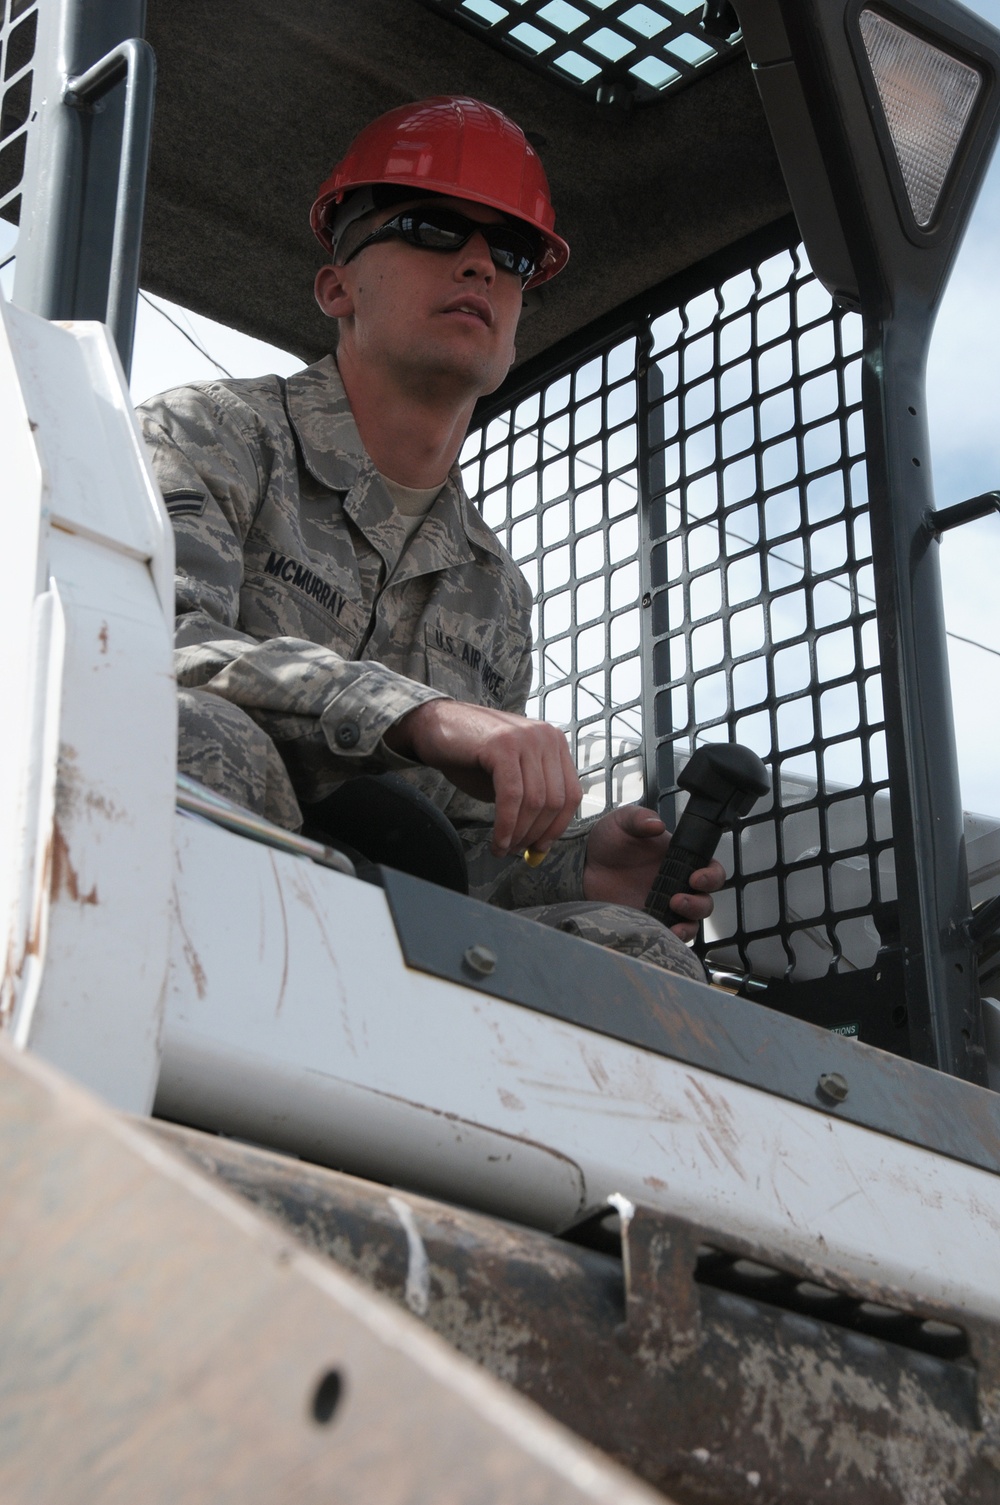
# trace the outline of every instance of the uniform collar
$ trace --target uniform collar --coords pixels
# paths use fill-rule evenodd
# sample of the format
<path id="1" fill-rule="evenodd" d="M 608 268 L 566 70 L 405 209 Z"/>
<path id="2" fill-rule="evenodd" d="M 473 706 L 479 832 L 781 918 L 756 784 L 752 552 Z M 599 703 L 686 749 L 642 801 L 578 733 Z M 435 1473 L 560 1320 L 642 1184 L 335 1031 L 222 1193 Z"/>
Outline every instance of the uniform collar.
<path id="1" fill-rule="evenodd" d="M 334 357 L 330 356 L 286 379 L 286 407 L 306 468 L 321 485 L 345 495 L 344 509 L 392 567 L 403 545 L 405 533 L 393 503 L 361 441 Z M 467 498 L 457 463 L 412 542 L 397 578 L 473 561 L 476 548 L 502 559 L 505 551 Z"/>

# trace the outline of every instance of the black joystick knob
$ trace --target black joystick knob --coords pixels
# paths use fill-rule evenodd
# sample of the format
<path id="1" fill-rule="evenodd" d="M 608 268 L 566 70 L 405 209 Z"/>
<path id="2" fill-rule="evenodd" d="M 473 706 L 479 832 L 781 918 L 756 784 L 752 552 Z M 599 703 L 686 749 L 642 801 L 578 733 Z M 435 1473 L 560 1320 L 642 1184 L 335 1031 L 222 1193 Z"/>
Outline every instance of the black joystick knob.
<path id="1" fill-rule="evenodd" d="M 645 910 L 666 925 L 679 919 L 668 906 L 674 894 L 688 891 L 691 874 L 711 861 L 724 829 L 748 813 L 757 801 L 771 790 L 771 781 L 766 767 L 756 754 L 744 746 L 732 743 L 704 745 L 695 751 L 678 777 L 678 786 L 689 792 L 689 799 L 673 834 L 670 847 L 646 899 Z"/>

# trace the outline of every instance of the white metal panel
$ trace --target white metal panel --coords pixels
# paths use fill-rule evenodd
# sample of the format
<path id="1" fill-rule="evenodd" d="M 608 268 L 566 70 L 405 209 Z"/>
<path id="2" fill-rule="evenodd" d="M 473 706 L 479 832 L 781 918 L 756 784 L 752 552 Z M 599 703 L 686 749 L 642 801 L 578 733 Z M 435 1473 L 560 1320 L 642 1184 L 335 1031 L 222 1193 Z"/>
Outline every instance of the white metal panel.
<path id="1" fill-rule="evenodd" d="M 4 734 L 0 739 L 0 944 L 3 950 L 4 971 L 0 999 L 0 1022 L 10 1015 L 16 995 L 26 984 L 38 940 L 32 942 L 33 874 L 37 832 L 34 817 L 42 798 L 43 762 L 38 735 L 44 716 L 53 604 L 42 595 L 45 583 L 39 545 L 43 487 L 42 464 L 33 438 L 7 330 L 11 311 L 0 295 L 0 453 L 3 457 L 4 541 L 8 570 L 0 601 L 0 640 L 4 648 L 3 693 L 5 712 Z M 49 757 L 50 787 L 55 765 Z"/>
<path id="2" fill-rule="evenodd" d="M 120 365 L 104 325 L 89 323 L 52 324 L 9 305 L 6 309 L 23 401 L 42 453 L 46 475 L 45 511 L 51 521 L 101 541 L 144 562 L 163 555 L 165 534 L 169 526 L 144 462 Z"/>
<path id="3" fill-rule="evenodd" d="M 178 834 L 178 905 L 157 1111 L 364 1173 L 557 1230 L 576 1209 L 602 1202 L 612 1192 L 679 1213 L 824 1267 L 836 1266 L 909 1292 L 1000 1316 L 995 1254 L 1000 1236 L 1000 1177 L 751 1088 L 405 968 L 381 891 L 291 857 L 250 847 L 231 834 L 183 819 Z"/>
<path id="4" fill-rule="evenodd" d="M 0 785 L 0 816 L 11 843 L 2 847 L 8 857 L 11 898 L 3 986 L 0 995 L 0 1023 L 11 1023 L 20 1045 L 38 998 L 48 937 L 49 903 L 48 889 L 58 761 L 59 705 L 65 656 L 65 617 L 55 584 L 35 598 L 26 622 L 29 639 L 25 663 L 29 673 L 29 700 L 11 741 L 8 777 Z"/>
<path id="5" fill-rule="evenodd" d="M 144 1111 L 150 1106 L 158 1067 L 158 1026 L 166 966 L 174 813 L 176 701 L 171 665 L 173 538 L 143 454 L 121 370 L 105 329 L 97 324 L 60 327 L 4 304 L 0 345 L 0 430 L 14 458 L 6 499 L 15 522 L 8 561 L 15 588 L 3 606 L 4 643 L 17 657 L 4 668 L 21 735 L 6 752 L 0 794 L 0 829 L 10 840 L 12 864 L 5 874 L 6 961 L 3 1009 L 17 1043 L 38 1051 L 122 1108 Z"/>
<path id="6" fill-rule="evenodd" d="M 14 1018 L 15 1037 L 123 1109 L 148 1112 L 156 1080 L 160 1010 L 169 923 L 176 715 L 169 637 L 146 565 L 86 539 L 53 530 L 50 557 L 66 620 L 66 650 L 58 704 L 59 747 L 55 805 L 46 875 L 51 915 L 41 983 L 31 1014 L 20 1008 Z"/>

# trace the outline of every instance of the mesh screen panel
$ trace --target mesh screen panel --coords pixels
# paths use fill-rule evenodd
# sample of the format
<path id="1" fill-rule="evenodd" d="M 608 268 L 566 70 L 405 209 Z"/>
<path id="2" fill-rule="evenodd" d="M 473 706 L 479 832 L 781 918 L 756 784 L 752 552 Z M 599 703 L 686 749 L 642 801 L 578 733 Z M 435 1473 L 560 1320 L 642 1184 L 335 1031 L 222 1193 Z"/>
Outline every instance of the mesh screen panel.
<path id="1" fill-rule="evenodd" d="M 643 797 L 643 712 L 640 607 L 641 592 L 636 357 L 637 340 L 632 335 L 559 377 L 469 437 L 462 455 L 466 484 L 492 526 L 516 558 L 535 594 L 535 668 L 530 712 L 567 728 L 592 810 Z"/>
<path id="2" fill-rule="evenodd" d="M 12 223 L 20 223 L 20 191 L 24 168 L 27 133 L 30 116 L 33 74 L 32 66 L 35 50 L 38 19 L 38 0 L 0 0 L 0 217 Z"/>
<path id="3" fill-rule="evenodd" d="M 678 88 L 729 56 L 740 41 L 708 35 L 700 24 L 703 0 L 570 0 L 443 0 L 423 0 L 432 9 L 441 12 L 540 71 L 582 93 L 608 100 L 627 97 L 640 102 L 659 98 L 666 91 Z"/>
<path id="4" fill-rule="evenodd" d="M 895 896 L 860 393 L 860 317 L 834 308 L 794 241 L 774 250 L 774 236 L 746 244 L 742 266 L 731 254 L 664 288 L 579 359 L 571 357 L 470 436 L 462 455 L 466 485 L 536 590 L 535 694 L 528 711 L 566 727 L 586 788 L 585 812 L 644 797 L 672 820 L 675 775 L 699 740 L 736 740 L 753 747 L 773 772 L 774 793 L 719 850 L 735 881 L 720 898 L 705 944 L 712 960 L 761 976 L 799 979 L 872 966 L 879 943 L 872 908 Z"/>

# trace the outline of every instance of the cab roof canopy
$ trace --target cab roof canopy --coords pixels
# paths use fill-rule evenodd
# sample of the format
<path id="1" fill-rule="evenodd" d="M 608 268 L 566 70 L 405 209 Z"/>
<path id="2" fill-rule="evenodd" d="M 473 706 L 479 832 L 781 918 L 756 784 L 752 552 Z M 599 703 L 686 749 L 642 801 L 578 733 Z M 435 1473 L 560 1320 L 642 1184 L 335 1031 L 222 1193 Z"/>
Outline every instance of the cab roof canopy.
<path id="1" fill-rule="evenodd" d="M 330 350 L 329 326 L 312 301 L 312 281 L 324 254 L 308 228 L 308 212 L 316 188 L 361 126 L 388 108 L 435 94 L 471 94 L 509 113 L 537 145 L 549 176 L 560 230 L 573 248 L 569 267 L 556 281 L 530 294 L 519 341 L 519 359 L 536 356 L 690 265 L 788 213 L 788 200 L 745 54 L 738 45 L 674 86 L 630 104 L 596 102 L 601 76 L 584 88 L 535 63 L 513 42 L 498 46 L 485 26 L 461 25 L 449 11 L 459 0 L 214 0 L 210 5 L 148 0 L 147 35 L 157 54 L 158 82 L 142 273 L 146 288 L 312 361 Z M 649 31 L 651 8 L 618 1 L 602 9 L 583 0 L 594 24 L 616 23 L 618 35 L 630 36 L 620 11 Z M 464 9 L 523 16 L 528 7 L 465 2 Z M 690 9 L 688 0 L 651 0 L 670 21 Z M 548 1 L 547 12 L 584 11 Z"/>

